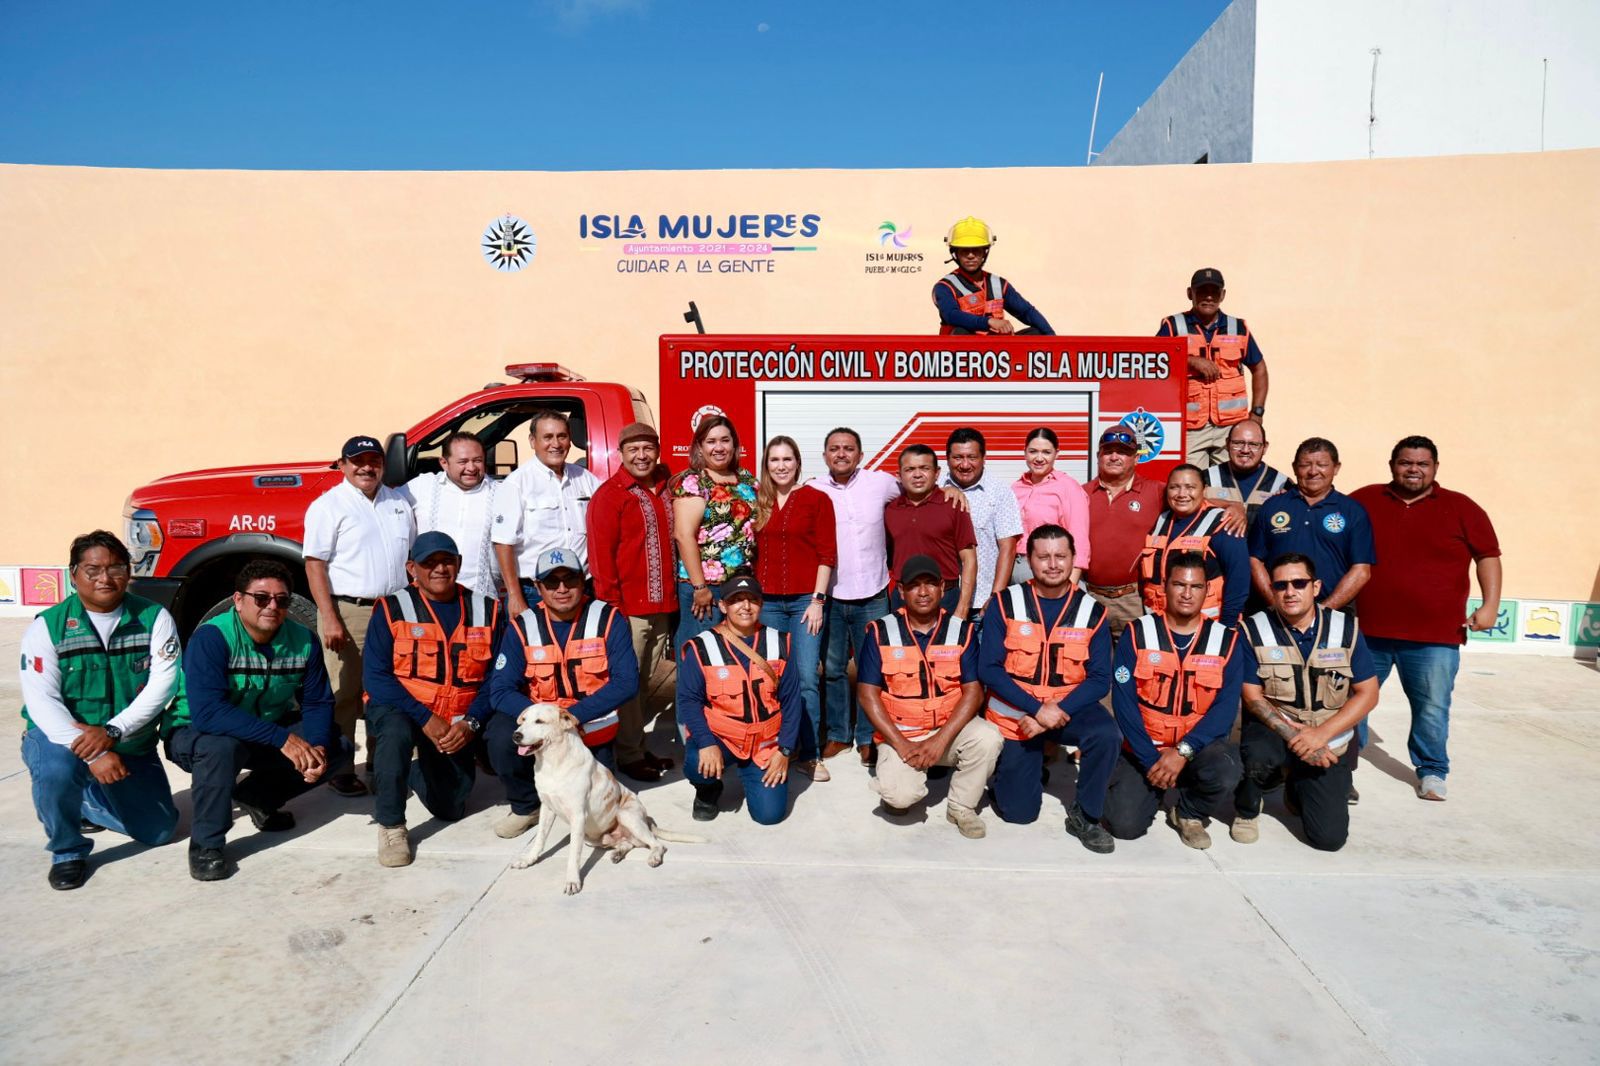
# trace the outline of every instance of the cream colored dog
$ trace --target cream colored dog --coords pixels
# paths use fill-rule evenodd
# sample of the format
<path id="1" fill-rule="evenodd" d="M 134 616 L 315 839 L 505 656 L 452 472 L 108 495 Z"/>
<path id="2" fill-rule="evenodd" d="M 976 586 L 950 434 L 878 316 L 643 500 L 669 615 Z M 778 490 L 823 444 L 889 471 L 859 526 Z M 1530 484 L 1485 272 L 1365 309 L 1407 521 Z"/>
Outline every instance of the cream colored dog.
<path id="1" fill-rule="evenodd" d="M 597 761 L 582 740 L 578 720 L 552 703 L 532 704 L 518 716 L 514 737 L 519 755 L 535 757 L 535 783 L 544 813 L 532 844 L 510 865 L 518 870 L 534 865 L 543 854 L 556 813 L 569 824 L 571 835 L 565 894 L 576 894 L 581 890 L 580 867 L 584 843 L 613 848 L 612 862 L 619 862 L 635 847 L 649 848 L 648 865 L 660 866 L 666 851 L 662 839 L 680 843 L 704 843 L 706 838 L 669 832 L 656 826 L 636 794 L 619 783 L 611 771 Z"/>

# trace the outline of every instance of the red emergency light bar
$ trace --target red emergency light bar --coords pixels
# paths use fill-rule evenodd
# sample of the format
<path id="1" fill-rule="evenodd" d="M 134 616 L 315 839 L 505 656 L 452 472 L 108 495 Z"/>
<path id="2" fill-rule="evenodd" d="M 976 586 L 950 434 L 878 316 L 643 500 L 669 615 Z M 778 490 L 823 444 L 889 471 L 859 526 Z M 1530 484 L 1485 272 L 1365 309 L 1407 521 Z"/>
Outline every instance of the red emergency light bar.
<path id="1" fill-rule="evenodd" d="M 506 365 L 505 370 L 507 376 L 524 383 L 571 381 L 585 381 L 585 377 L 557 363 L 537 362 L 531 363 Z"/>

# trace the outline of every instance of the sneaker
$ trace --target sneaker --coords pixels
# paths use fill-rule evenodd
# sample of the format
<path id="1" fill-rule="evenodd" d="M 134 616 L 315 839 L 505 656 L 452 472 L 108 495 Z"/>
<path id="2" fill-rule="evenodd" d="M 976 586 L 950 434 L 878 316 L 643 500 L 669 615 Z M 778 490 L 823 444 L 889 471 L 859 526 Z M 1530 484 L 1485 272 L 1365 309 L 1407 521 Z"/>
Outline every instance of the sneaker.
<path id="1" fill-rule="evenodd" d="M 1357 805 L 1360 799 L 1360 795 L 1356 788 L 1352 784 L 1347 795 L 1347 804 L 1351 806 Z"/>
<path id="2" fill-rule="evenodd" d="M 1447 797 L 1447 788 L 1444 778 L 1432 774 L 1422 777 L 1418 787 L 1418 795 L 1420 799 L 1435 801 L 1445 801 Z"/>
<path id="3" fill-rule="evenodd" d="M 1115 845 L 1114 839 L 1109 832 L 1096 821 L 1091 821 L 1078 805 L 1074 804 L 1068 813 L 1065 822 L 1066 833 L 1079 839 L 1086 849 L 1099 854 L 1107 854 L 1113 852 Z"/>
<path id="4" fill-rule="evenodd" d="M 1169 823 L 1178 830 L 1182 842 L 1188 847 L 1203 851 L 1211 846 L 1212 840 L 1207 831 L 1202 820 L 1182 816 L 1176 806 L 1169 809 L 1168 816 Z"/>
<path id="5" fill-rule="evenodd" d="M 291 813 L 281 810 L 268 811 L 236 800 L 239 809 L 248 816 L 257 830 L 267 832 L 281 832 L 293 829 L 295 825 L 295 819 Z"/>
<path id="6" fill-rule="evenodd" d="M 801 773 L 818 782 L 825 782 L 831 780 L 831 773 L 820 759 L 798 763 L 796 769 Z"/>
<path id="7" fill-rule="evenodd" d="M 217 881 L 225 879 L 231 875 L 223 850 L 219 848 L 191 848 L 188 854 L 188 860 L 191 877 L 198 881 Z"/>
<path id="8" fill-rule="evenodd" d="M 710 821 L 715 819 L 719 813 L 717 804 L 722 792 L 722 785 L 719 781 L 712 784 L 697 786 L 692 808 L 692 818 L 697 821 Z"/>
<path id="9" fill-rule="evenodd" d="M 986 836 L 986 826 L 975 810 L 960 806 L 952 802 L 946 802 L 946 820 L 956 826 L 963 837 L 971 839 L 979 839 Z"/>
<path id="10" fill-rule="evenodd" d="M 402 867 L 412 864 L 413 856 L 406 827 L 403 823 L 396 826 L 379 826 L 378 862 L 385 867 Z"/>
<path id="11" fill-rule="evenodd" d="M 1257 842 L 1259 838 L 1258 817 L 1247 818 L 1242 816 L 1236 816 L 1230 829 L 1230 836 L 1233 841 L 1242 844 L 1249 844 Z"/>
<path id="12" fill-rule="evenodd" d="M 86 859 L 75 859 L 64 862 L 51 864 L 47 880 L 52 889 L 64 891 L 79 888 L 85 883 L 88 875 L 88 864 Z"/>
<path id="13" fill-rule="evenodd" d="M 540 810 L 535 810 L 527 814 L 519 814 L 513 811 L 508 813 L 495 822 L 493 828 L 496 835 L 502 838 L 511 839 L 519 836 L 538 824 L 540 816 Z"/>

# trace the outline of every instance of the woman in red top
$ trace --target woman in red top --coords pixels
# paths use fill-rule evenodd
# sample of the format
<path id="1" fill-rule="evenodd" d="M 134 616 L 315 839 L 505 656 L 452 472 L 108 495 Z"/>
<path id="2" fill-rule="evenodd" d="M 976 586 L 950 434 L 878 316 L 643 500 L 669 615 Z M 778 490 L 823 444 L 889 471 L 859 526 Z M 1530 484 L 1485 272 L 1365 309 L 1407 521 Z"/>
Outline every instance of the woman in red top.
<path id="1" fill-rule="evenodd" d="M 829 581 L 837 560 L 835 515 L 832 502 L 822 491 L 800 484 L 801 460 L 797 443 L 787 436 L 776 436 L 766 444 L 756 502 L 756 559 L 758 579 L 765 593 L 760 618 L 761 625 L 791 634 L 788 667 L 799 675 L 804 712 L 795 759 L 795 768 L 822 782 L 830 777 L 819 757 L 817 738 L 821 731 L 818 670 Z"/>

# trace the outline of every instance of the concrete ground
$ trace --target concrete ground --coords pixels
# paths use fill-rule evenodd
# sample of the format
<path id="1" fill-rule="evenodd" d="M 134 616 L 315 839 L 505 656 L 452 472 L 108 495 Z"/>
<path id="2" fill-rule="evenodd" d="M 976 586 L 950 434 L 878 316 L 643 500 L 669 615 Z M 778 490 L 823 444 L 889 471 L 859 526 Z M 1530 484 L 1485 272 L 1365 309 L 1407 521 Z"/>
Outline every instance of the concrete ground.
<path id="1" fill-rule="evenodd" d="M 79 892 L 54 893 L 14 736 L 21 732 L 15 675 L 0 677 L 0 873 L 12 917 L 0 970 L 0 1058 L 10 1061 L 388 1063 L 761 1061 L 774 1063 L 1157 1061 L 1219 1063 L 1595 1062 L 1600 1044 L 1600 837 L 1593 815 L 1593 739 L 1600 730 L 1600 678 L 1590 665 L 1538 657 L 1467 657 L 1456 693 L 1451 800 L 1435 805 L 1415 799 L 1404 745 L 1407 711 L 1396 681 L 1387 686 L 1361 770 L 1350 845 L 1338 855 L 1311 851 L 1274 799 L 1258 845 L 1235 845 L 1217 822 L 1209 852 L 1187 850 L 1164 824 L 1106 857 L 1089 854 L 1061 830 L 1072 773 L 1059 763 L 1039 822 L 1007 827 L 988 813 L 989 838 L 968 842 L 944 821 L 939 783 L 928 815 L 894 822 L 877 813 L 867 774 L 851 754 L 834 760 L 831 783 L 802 783 L 786 824 L 762 829 L 734 809 L 707 826 L 692 822 L 681 773 L 641 793 L 658 822 L 713 838 L 707 845 L 673 845 L 663 867 L 651 870 L 638 851 L 619 866 L 588 860 L 583 894 L 562 896 L 562 851 L 528 871 L 507 868 L 525 842 L 495 838 L 496 781 L 479 781 L 473 814 L 455 826 L 432 824 L 413 800 L 414 866 L 380 869 L 369 805 L 320 790 L 293 803 L 298 829 L 273 838 L 237 822 L 228 848 L 240 867 L 231 881 L 203 885 L 188 879 L 184 842 L 148 850 L 106 833 L 97 838 L 93 877 Z M 0 622 L 0 661 L 14 662 L 23 622 Z M 187 776 L 172 768 L 173 787 L 187 823 Z M 659 751 L 674 749 L 664 723 L 654 737 Z"/>

